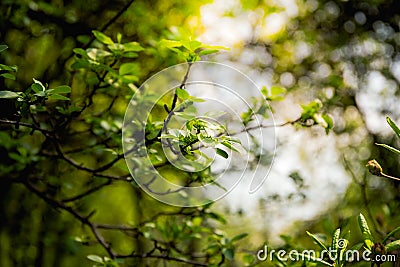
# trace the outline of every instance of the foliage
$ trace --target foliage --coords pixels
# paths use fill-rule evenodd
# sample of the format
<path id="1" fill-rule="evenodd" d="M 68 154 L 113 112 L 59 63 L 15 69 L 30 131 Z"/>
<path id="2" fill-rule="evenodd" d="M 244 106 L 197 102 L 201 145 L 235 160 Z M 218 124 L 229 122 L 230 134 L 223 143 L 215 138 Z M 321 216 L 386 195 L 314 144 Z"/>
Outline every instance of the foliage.
<path id="1" fill-rule="evenodd" d="M 374 158 L 382 158 L 391 173 L 397 171 L 399 151 L 393 141 L 368 132 L 376 144 L 395 154 L 388 156 L 373 149 L 369 138 L 352 138 L 367 128 L 359 117 L 362 113 L 355 95 L 357 86 L 352 85 L 349 72 L 380 71 L 390 77 L 389 63 L 381 64 L 381 59 L 393 62 L 382 51 L 390 50 L 387 45 L 398 48 L 398 38 L 387 36 L 399 16 L 386 16 L 387 11 L 394 12 L 397 3 L 388 1 L 374 1 L 365 5 L 340 1 L 307 1 L 299 6 L 301 14 L 292 20 L 285 34 L 280 32 L 271 37 L 252 38 L 245 46 L 265 49 L 271 56 L 271 65 L 258 64 L 256 68 L 267 70 L 273 68 L 274 86 L 260 88 L 264 98 L 253 98 L 250 108 L 240 115 L 244 133 L 256 130 L 252 123 L 259 118 L 268 118 L 270 111 L 276 112 L 292 93 L 313 91 L 313 101 L 301 100 L 296 118 L 276 126 L 292 126 L 301 131 L 315 125 L 350 142 L 341 144 L 345 156 L 352 162 L 349 174 L 354 180 L 342 202 L 334 205 L 336 210 L 307 225 L 309 239 L 293 230 L 290 236 L 281 236 L 284 243 L 280 248 L 301 250 L 315 246 L 309 240 L 314 241 L 322 251 L 331 247 L 338 250 L 339 256 L 327 255 L 322 259 L 306 257 L 297 262 L 285 262 L 274 256 L 270 262 L 259 261 L 255 256 L 261 235 L 250 226 L 238 233 L 230 229 L 232 222 L 214 203 L 196 207 L 176 207 L 165 205 L 147 196 L 132 179 L 125 162 L 121 143 L 124 113 L 132 94 L 149 102 L 158 94 L 141 95 L 138 86 L 156 72 L 180 62 L 192 63 L 209 58 L 227 47 L 204 44 L 195 38 L 196 32 L 187 25 L 197 25 L 196 15 L 203 1 L 93 1 L 89 3 L 46 1 L 15 2 L 5 1 L 0 4 L 0 60 L 0 197 L 2 221 L 0 231 L 0 266 L 250 266 L 270 264 L 277 266 L 364 266 L 365 262 L 346 262 L 342 256 L 349 250 L 368 251 L 375 255 L 395 254 L 400 248 L 398 237 L 398 184 L 388 183 L 399 179 L 385 174 L 377 161 L 371 161 L 366 165 L 372 174 L 392 179 L 369 187 L 378 177 L 368 176 L 358 165 L 366 163 L 365 150 L 372 151 Z M 185 72 L 181 85 L 159 100 L 144 128 L 151 163 L 167 177 L 190 186 L 214 183 L 209 167 L 199 172 L 182 171 L 170 164 L 161 148 L 166 145 L 173 147 L 187 159 L 202 159 L 203 165 L 208 166 L 212 159 L 199 149 L 209 147 L 223 160 L 230 159 L 245 149 L 262 163 L 260 152 L 254 148 L 245 148 L 236 137 L 227 135 L 225 127 L 197 117 L 197 105 L 205 100 L 192 96 L 185 88 Z M 282 9 L 260 1 L 243 1 L 243 10 L 257 10 L 264 19 Z M 185 128 L 163 129 L 171 117 L 185 119 Z M 374 43 L 372 52 L 363 46 L 361 55 L 349 48 L 366 40 Z M 296 172 L 290 176 L 300 190 L 305 186 L 303 178 Z M 386 122 L 399 138 L 400 132 L 394 121 L 388 117 Z M 279 84 L 289 72 L 295 77 L 296 83 Z M 295 50 L 306 45 L 313 53 L 297 55 Z M 348 221 L 362 210 L 366 217 L 359 215 L 357 225 Z M 364 23 L 358 23 L 361 11 L 369 19 Z M 335 7 L 342 11 L 342 16 L 336 16 Z M 340 122 L 333 128 L 333 117 Z M 225 16 L 236 16 L 234 10 Z M 384 21 L 383 26 L 372 21 Z M 140 126 L 145 122 L 132 121 Z M 311 2 L 317 3 L 314 10 Z M 224 114 L 211 114 L 216 117 Z"/>

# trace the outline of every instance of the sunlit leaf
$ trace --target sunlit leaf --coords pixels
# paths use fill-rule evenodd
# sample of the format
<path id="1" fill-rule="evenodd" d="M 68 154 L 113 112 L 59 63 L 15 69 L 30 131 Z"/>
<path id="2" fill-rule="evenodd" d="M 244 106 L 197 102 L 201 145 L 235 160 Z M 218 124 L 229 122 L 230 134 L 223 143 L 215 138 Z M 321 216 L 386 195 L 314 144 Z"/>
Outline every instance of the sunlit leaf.
<path id="1" fill-rule="evenodd" d="M 387 121 L 389 125 L 393 130 L 400 139 L 400 130 L 396 124 L 392 121 L 390 117 L 386 117 Z"/>
<path id="2" fill-rule="evenodd" d="M 400 240 L 395 240 L 397 241 L 394 241 L 386 245 L 385 246 L 386 251 L 388 252 L 392 252 L 392 251 L 400 249 Z"/>
<path id="3" fill-rule="evenodd" d="M 122 44 L 123 48 L 124 51 L 127 52 L 136 52 L 144 50 L 144 49 L 139 43 L 135 42 L 130 42 Z"/>
<path id="4" fill-rule="evenodd" d="M 87 258 L 92 261 L 100 263 L 103 263 L 103 259 L 100 257 L 96 255 L 88 255 Z"/>
<path id="5" fill-rule="evenodd" d="M 177 88 L 176 91 L 177 96 L 181 99 L 184 100 L 189 98 L 190 96 L 190 95 L 186 90 L 179 88 Z"/>
<path id="6" fill-rule="evenodd" d="M 97 31 L 93 30 L 95 31 L 92 31 L 92 32 L 98 41 L 102 42 L 101 43 L 109 45 L 114 44 L 114 43 L 110 37 L 101 32 Z"/>
<path id="7" fill-rule="evenodd" d="M 170 40 L 162 39 L 164 40 L 160 41 L 160 45 L 170 48 L 173 48 L 182 46 L 182 42 L 178 41 Z"/>
<path id="8" fill-rule="evenodd" d="M 215 49 L 213 50 L 210 49 L 207 49 L 200 51 L 199 54 L 201 56 L 207 55 L 219 52 L 220 51 Z"/>
<path id="9" fill-rule="evenodd" d="M 240 240 L 248 236 L 248 235 L 247 233 L 243 233 L 238 235 L 237 235 L 231 239 L 231 242 L 235 242 Z"/>
<path id="10" fill-rule="evenodd" d="M 320 246 L 321 249 L 328 251 L 326 246 L 316 235 L 312 234 L 311 233 L 307 231 L 306 233 L 313 239 L 318 246 Z"/>
<path id="11" fill-rule="evenodd" d="M 360 229 L 362 233 L 363 239 L 365 244 L 368 249 L 371 249 L 374 243 L 373 242 L 373 238 L 368 225 L 367 221 L 366 221 L 364 216 L 360 213 L 358 217 L 358 222 Z"/>
<path id="12" fill-rule="evenodd" d="M 7 99 L 15 98 L 19 97 L 19 94 L 15 92 L 9 91 L 0 91 L 0 98 L 9 98 Z"/>

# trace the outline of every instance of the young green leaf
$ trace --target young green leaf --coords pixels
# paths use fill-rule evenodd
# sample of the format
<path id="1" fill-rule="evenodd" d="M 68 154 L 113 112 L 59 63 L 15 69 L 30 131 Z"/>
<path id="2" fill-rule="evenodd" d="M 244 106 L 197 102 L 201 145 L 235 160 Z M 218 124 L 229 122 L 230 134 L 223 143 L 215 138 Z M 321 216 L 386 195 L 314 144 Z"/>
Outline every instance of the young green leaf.
<path id="1" fill-rule="evenodd" d="M 182 42 L 178 41 L 164 39 L 160 41 L 160 45 L 169 48 L 181 47 L 182 46 Z"/>
<path id="2" fill-rule="evenodd" d="M 365 221 L 365 217 L 360 213 L 358 217 L 358 219 L 359 227 L 362 233 L 364 242 L 366 246 L 370 251 L 374 243 L 373 240 L 373 238 L 366 220 Z"/>
<path id="3" fill-rule="evenodd" d="M 130 74 L 138 73 L 139 69 L 139 65 L 138 67 L 137 63 L 125 63 L 121 65 L 119 69 L 119 75 L 123 75 Z"/>
<path id="4" fill-rule="evenodd" d="M 45 91 L 45 87 L 40 81 L 33 78 L 34 84 L 32 86 L 32 89 L 36 92 L 34 88 L 33 87 L 34 86 L 38 85 L 37 90 L 40 91 Z"/>
<path id="5" fill-rule="evenodd" d="M 15 98 L 19 97 L 19 94 L 15 92 L 9 91 L 0 91 L 0 98 L 9 98 L 7 99 Z"/>
<path id="6" fill-rule="evenodd" d="M 388 252 L 392 252 L 392 251 L 400 249 L 400 240 L 395 240 L 397 241 L 394 241 L 386 245 L 385 246 L 386 251 Z"/>
<path id="7" fill-rule="evenodd" d="M 398 232 L 400 231 L 400 226 L 399 226 L 393 230 L 383 239 L 382 243 L 386 243 L 386 242 L 390 237 L 394 235 Z"/>
<path id="8" fill-rule="evenodd" d="M 2 73 L 4 74 L 0 74 L 0 76 L 5 78 L 8 79 L 15 80 L 16 79 L 15 75 L 8 73 Z"/>
<path id="9" fill-rule="evenodd" d="M 114 44 L 114 43 L 110 37 L 101 32 L 97 31 L 93 30 L 95 31 L 92 31 L 92 32 L 98 41 L 99 41 L 104 44 L 110 45 Z"/>
<path id="10" fill-rule="evenodd" d="M 71 92 L 71 88 L 70 87 L 66 85 L 61 85 L 63 86 L 59 86 L 53 89 L 52 93 L 57 94 L 64 94 L 69 93 Z"/>
<path id="11" fill-rule="evenodd" d="M 396 124 L 392 121 L 390 117 L 386 117 L 387 121 L 389 125 L 393 130 L 400 139 L 400 130 Z"/>
<path id="12" fill-rule="evenodd" d="M 237 235 L 231 239 L 231 243 L 238 241 L 248 236 L 248 235 L 247 233 L 244 233 Z"/>
<path id="13" fill-rule="evenodd" d="M 331 116 L 327 114 L 322 114 L 321 116 L 323 120 L 324 120 L 326 124 L 325 129 L 327 135 L 329 132 L 333 127 L 333 120 Z"/>
<path id="14" fill-rule="evenodd" d="M 208 49 L 206 49 L 201 51 L 197 54 L 200 56 L 207 55 L 219 52 L 219 50 L 213 49 L 215 50 Z"/>
<path id="15" fill-rule="evenodd" d="M 103 259 L 100 257 L 96 255 L 88 255 L 87 258 L 92 261 L 100 263 L 103 263 Z"/>
<path id="16" fill-rule="evenodd" d="M 331 245 L 333 249 L 337 251 L 339 248 L 340 232 L 341 232 L 339 227 L 338 229 L 335 230 L 332 240 L 332 245 Z"/>
<path id="17" fill-rule="evenodd" d="M 312 234 L 311 233 L 307 231 L 306 233 L 311 237 L 318 246 L 320 246 L 321 249 L 328 251 L 327 247 L 326 246 L 316 235 Z"/>
<path id="18" fill-rule="evenodd" d="M 278 86 L 272 86 L 270 90 L 271 91 L 271 95 L 274 96 L 276 96 L 281 95 L 286 93 L 286 88 Z"/>
<path id="19" fill-rule="evenodd" d="M 230 261 L 232 261 L 234 258 L 234 252 L 233 248 L 223 248 L 222 251 L 223 255 Z"/>
<path id="20" fill-rule="evenodd" d="M 0 52 L 4 51 L 4 50 L 8 49 L 8 46 L 6 45 L 0 45 Z"/>
<path id="21" fill-rule="evenodd" d="M 216 153 L 221 156 L 225 158 L 226 160 L 229 156 L 228 153 L 225 151 L 219 148 L 216 148 Z"/>
<path id="22" fill-rule="evenodd" d="M 122 45 L 124 52 L 138 52 L 144 50 L 144 49 L 139 43 L 135 42 L 127 42 L 129 43 L 125 43 Z"/>
<path id="23" fill-rule="evenodd" d="M 0 70 L 10 71 L 15 72 L 18 70 L 17 66 L 9 66 L 2 64 L 0 64 Z"/>
<path id="24" fill-rule="evenodd" d="M 184 100 L 188 99 L 190 96 L 190 95 L 186 90 L 179 88 L 177 88 L 176 91 L 177 96 L 181 99 Z"/>
<path id="25" fill-rule="evenodd" d="M 397 154 L 400 155 L 400 150 L 397 149 L 385 144 L 381 144 L 377 143 L 376 145 L 383 147 L 387 149 L 392 152 Z"/>

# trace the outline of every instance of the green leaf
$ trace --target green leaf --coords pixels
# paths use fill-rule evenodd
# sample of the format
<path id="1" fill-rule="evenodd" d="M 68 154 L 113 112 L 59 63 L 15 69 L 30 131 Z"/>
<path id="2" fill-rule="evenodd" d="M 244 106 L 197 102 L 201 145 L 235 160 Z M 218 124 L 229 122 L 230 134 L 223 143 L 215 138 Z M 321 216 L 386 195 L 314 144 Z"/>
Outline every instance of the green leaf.
<path id="1" fill-rule="evenodd" d="M 216 148 L 216 153 L 221 156 L 225 158 L 226 160 L 229 156 L 228 153 L 225 151 L 219 148 Z"/>
<path id="2" fill-rule="evenodd" d="M 139 70 L 139 66 L 135 63 L 125 63 L 121 65 L 119 69 L 119 75 L 133 74 L 138 72 Z"/>
<path id="3" fill-rule="evenodd" d="M 400 155 L 400 150 L 397 149 L 385 144 L 382 144 L 376 143 L 376 145 L 383 147 L 387 149 L 392 152 L 397 154 Z"/>
<path id="4" fill-rule="evenodd" d="M 123 50 L 126 52 L 136 52 L 144 50 L 144 49 L 139 43 L 135 42 L 128 42 L 130 43 L 125 43 L 121 46 L 123 46 Z"/>
<path id="5" fill-rule="evenodd" d="M 340 234 L 340 228 L 339 228 L 335 230 L 332 240 L 332 245 L 331 245 L 333 249 L 337 251 L 339 247 Z"/>
<path id="6" fill-rule="evenodd" d="M 58 100 L 62 100 L 66 101 L 70 100 L 70 98 L 57 94 L 53 94 L 48 97 L 49 99 Z"/>
<path id="7" fill-rule="evenodd" d="M 190 96 L 190 95 L 186 90 L 179 88 L 177 88 L 176 91 L 177 96 L 181 99 L 184 100 L 188 99 Z"/>
<path id="8" fill-rule="evenodd" d="M 34 95 L 42 97 L 46 97 L 47 96 L 47 92 L 43 91 L 40 91 L 34 94 Z"/>
<path id="9" fill-rule="evenodd" d="M 393 230 L 386 236 L 382 242 L 383 243 L 385 243 L 390 237 L 394 235 L 398 232 L 400 231 L 400 226 L 399 226 Z"/>
<path id="10" fill-rule="evenodd" d="M 400 139 L 400 130 L 396 124 L 389 118 L 391 117 L 386 117 L 387 121 L 389 125 L 393 130 Z"/>
<path id="11" fill-rule="evenodd" d="M 109 45 L 114 44 L 114 43 L 110 37 L 106 35 L 101 32 L 97 31 L 93 30 L 95 31 L 92 31 L 92 32 L 98 41 L 102 42 L 101 43 Z"/>
<path id="12" fill-rule="evenodd" d="M 206 49 L 201 51 L 197 54 L 200 56 L 208 55 L 211 54 L 219 52 L 219 50 L 213 49 Z"/>
<path id="13" fill-rule="evenodd" d="M 2 73 L 4 74 L 0 74 L 0 76 L 5 78 L 8 79 L 15 80 L 16 76 L 15 78 L 15 75 L 8 73 Z"/>
<path id="14" fill-rule="evenodd" d="M 271 95 L 274 96 L 276 96 L 286 93 L 286 88 L 278 86 L 272 86 L 270 90 L 271 91 Z"/>
<path id="15" fill-rule="evenodd" d="M 103 263 L 103 259 L 100 257 L 96 255 L 88 255 L 87 258 L 92 261 L 100 263 Z"/>
<path id="16" fill-rule="evenodd" d="M 395 240 L 397 241 L 394 241 L 386 245 L 385 244 L 385 248 L 387 252 L 391 252 L 395 250 L 400 249 L 400 240 Z"/>
<path id="17" fill-rule="evenodd" d="M 247 236 L 249 235 L 247 233 L 243 233 L 238 235 L 237 235 L 231 239 L 231 241 L 232 243 L 240 240 L 246 237 Z"/>
<path id="18" fill-rule="evenodd" d="M 221 142 L 221 144 L 230 149 L 236 152 L 238 152 L 240 151 L 236 148 L 230 143 L 226 141 L 222 141 L 224 142 Z"/>
<path id="19" fill-rule="evenodd" d="M 245 264 L 245 266 L 248 266 L 252 264 L 255 260 L 255 256 L 250 254 L 247 254 L 243 256 L 242 259 Z"/>
<path id="20" fill-rule="evenodd" d="M 71 87 L 70 87 L 66 85 L 61 85 L 63 86 L 59 86 L 53 89 L 52 93 L 57 94 L 63 94 L 70 93 L 71 91 Z"/>
<path id="21" fill-rule="evenodd" d="M 325 128 L 326 134 L 330 133 L 329 132 L 333 127 L 333 120 L 331 116 L 327 114 L 322 114 L 321 116 L 322 118 L 325 122 L 326 123 Z"/>
<path id="22" fill-rule="evenodd" d="M 88 47 L 87 52 L 88 57 L 89 57 L 94 60 L 99 60 L 101 59 L 113 55 L 110 52 L 103 50 L 95 48 L 89 48 Z"/>
<path id="23" fill-rule="evenodd" d="M 38 85 L 40 86 L 40 90 L 37 91 L 45 91 L 45 87 L 40 81 L 35 79 L 36 78 L 33 78 L 34 84 Z M 32 89 L 34 90 L 33 86 L 32 84 Z"/>
<path id="24" fill-rule="evenodd" d="M 6 98 L 8 99 L 15 98 L 19 97 L 19 94 L 15 92 L 9 91 L 0 91 L 0 98 Z"/>
<path id="25" fill-rule="evenodd" d="M 81 48 L 74 48 L 73 51 L 74 53 L 80 55 L 84 57 L 88 57 L 87 52 L 87 51 Z"/>
<path id="26" fill-rule="evenodd" d="M 321 249 L 328 251 L 327 247 L 326 246 L 316 235 L 312 234 L 311 233 L 307 231 L 306 233 L 311 237 L 318 246 L 320 246 Z"/>
<path id="27" fill-rule="evenodd" d="M 202 47 L 206 49 L 221 50 L 230 50 L 230 48 L 229 47 L 214 45 L 207 45 L 203 44 Z"/>
<path id="28" fill-rule="evenodd" d="M 164 46 L 168 48 L 182 47 L 180 46 L 182 46 L 182 42 L 178 41 L 164 39 L 160 41 L 160 45 Z"/>
<path id="29" fill-rule="evenodd" d="M 175 115 L 182 118 L 186 120 L 191 120 L 195 118 L 196 118 L 197 115 L 195 113 L 187 112 L 175 112 L 174 115 Z"/>
<path id="30" fill-rule="evenodd" d="M 214 146 L 218 143 L 216 143 L 213 138 L 206 136 L 205 136 L 202 134 L 198 134 L 197 136 L 199 140 L 200 141 L 207 147 L 216 147 Z"/>
<path id="31" fill-rule="evenodd" d="M 196 40 L 190 40 L 188 41 L 183 41 L 181 42 L 184 47 L 190 51 L 194 51 L 202 46 L 202 43 Z"/>
<path id="32" fill-rule="evenodd" d="M 306 105 L 301 105 L 301 107 L 303 110 L 301 117 L 302 120 L 306 120 L 314 117 L 317 113 L 322 107 L 322 102 L 318 99 L 315 100 Z"/>
<path id="33" fill-rule="evenodd" d="M 37 83 L 35 83 L 31 85 L 32 90 L 36 93 L 43 92 L 44 92 L 44 88 L 39 84 Z"/>
<path id="34" fill-rule="evenodd" d="M 366 220 L 365 221 L 365 217 L 360 213 L 358 217 L 358 219 L 359 227 L 362 233 L 364 242 L 366 246 L 369 250 L 371 250 L 374 243 L 373 240 L 373 238 Z"/>
<path id="35" fill-rule="evenodd" d="M 16 72 L 18 68 L 16 67 L 18 66 L 9 66 L 2 64 L 0 64 L 0 70 L 2 70 Z"/>
<path id="36" fill-rule="evenodd" d="M 231 248 L 223 248 L 222 251 L 223 255 L 230 261 L 232 261 L 234 258 L 234 250 Z"/>
<path id="37" fill-rule="evenodd" d="M 8 46 L 6 45 L 2 45 L 4 44 L 0 45 L 0 52 L 4 51 L 4 50 L 8 49 Z"/>
<path id="38" fill-rule="evenodd" d="M 0 45 L 0 52 L 2 52 L 7 49 L 8 49 L 8 46 L 6 45 Z"/>

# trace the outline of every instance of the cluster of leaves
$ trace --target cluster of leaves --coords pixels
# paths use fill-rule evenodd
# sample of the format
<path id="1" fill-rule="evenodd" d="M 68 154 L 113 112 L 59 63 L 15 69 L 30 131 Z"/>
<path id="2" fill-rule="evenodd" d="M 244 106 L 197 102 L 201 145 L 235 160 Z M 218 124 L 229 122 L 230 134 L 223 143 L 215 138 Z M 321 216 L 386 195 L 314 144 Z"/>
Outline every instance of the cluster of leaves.
<path id="1" fill-rule="evenodd" d="M 313 234 L 307 231 L 307 234 L 314 242 L 319 247 L 320 251 L 308 250 L 298 251 L 300 250 L 291 250 L 288 257 L 282 258 L 282 255 L 276 255 L 273 253 L 270 261 L 278 266 L 292 266 L 288 263 L 297 264 L 293 259 L 297 259 L 302 266 L 321 266 L 340 267 L 349 266 L 356 263 L 370 261 L 372 265 L 379 266 L 390 259 L 391 263 L 397 256 L 395 252 L 400 248 L 400 240 L 392 240 L 395 234 L 400 231 L 400 226 L 394 229 L 384 237 L 382 241 L 376 241 L 371 233 L 370 228 L 364 216 L 359 213 L 358 220 L 358 226 L 361 233 L 361 240 L 350 246 L 350 230 L 343 234 L 341 233 L 341 229 L 337 228 L 334 232 L 331 238 L 331 243 L 326 244 L 326 234 Z"/>
<path id="2" fill-rule="evenodd" d="M 171 50 L 177 54 L 180 59 L 186 62 L 194 62 L 200 60 L 202 56 L 208 55 L 219 52 L 220 49 L 228 50 L 229 48 L 222 46 L 216 46 L 208 45 L 204 44 L 197 40 L 195 40 L 189 36 L 185 39 L 181 40 L 169 40 L 165 39 L 159 42 L 161 47 L 165 47 Z"/>
<path id="3" fill-rule="evenodd" d="M 138 57 L 138 52 L 145 50 L 138 42 L 130 42 L 122 43 L 122 34 L 118 33 L 117 36 L 117 42 L 113 42 L 112 38 L 101 32 L 97 31 L 93 31 L 93 33 L 100 45 L 98 48 L 88 48 L 85 50 L 81 48 L 76 48 L 73 50 L 78 58 L 71 66 L 74 69 L 89 69 L 97 73 L 107 73 L 108 78 L 99 76 L 97 77 L 102 80 L 107 80 L 109 84 L 113 84 L 114 86 L 118 86 L 118 83 L 128 83 L 137 82 L 139 79 L 137 75 L 139 73 L 140 69 L 138 64 L 134 62 L 127 62 L 123 63 L 118 67 L 118 71 L 113 68 L 116 63 L 122 60 L 126 59 L 130 60 Z"/>
<path id="4" fill-rule="evenodd" d="M 302 105 L 301 108 L 302 108 L 302 112 L 301 116 L 298 121 L 302 126 L 306 126 L 319 125 L 324 128 L 327 134 L 329 133 L 333 126 L 333 120 L 331 116 L 329 114 L 322 112 L 323 105 L 321 101 L 317 99 L 312 102 L 306 105 Z"/>
<path id="5" fill-rule="evenodd" d="M 118 91 L 114 93 L 114 99 L 105 110 L 109 112 L 93 113 L 94 98 L 99 94 L 126 87 L 134 89 L 134 84 L 139 78 L 139 64 L 130 61 L 138 56 L 137 52 L 144 51 L 143 47 L 135 42 L 122 43 L 122 36 L 118 33 L 116 42 L 104 33 L 93 31 L 96 41 L 92 47 L 86 49 L 78 48 L 74 49 L 75 57 L 71 65 L 72 78 L 85 77 L 89 91 L 84 100 L 80 98 L 79 86 L 75 86 L 71 96 L 71 87 L 65 85 L 52 87 L 35 79 L 32 85 L 22 92 L 12 91 L 0 91 L 0 98 L 10 100 L 15 106 L 15 120 L 6 119 L 0 122 L 16 126 L 10 132 L 20 132 L 22 137 L 30 131 L 40 137 L 39 147 L 31 148 L 32 156 L 27 148 L 20 147 L 14 152 L 9 153 L 7 157 L 24 163 L 13 171 L 24 172 L 32 161 L 38 162 L 46 156 L 58 159 L 74 170 L 110 180 L 105 183 L 99 183 L 80 193 L 73 192 L 74 196 L 53 196 L 46 191 L 54 185 L 50 177 L 36 178 L 39 171 L 31 171 L 28 176 L 16 178 L 15 181 L 21 183 L 32 192 L 53 206 L 70 214 L 90 229 L 93 234 L 74 239 L 85 246 L 97 242 L 104 248 L 108 256 L 90 254 L 87 258 L 99 266 L 118 266 L 137 258 L 150 262 L 155 259 L 199 265 L 220 265 L 235 258 L 236 242 L 247 236 L 243 234 L 231 238 L 213 225 L 226 223 L 223 217 L 209 210 L 210 206 L 188 211 L 181 210 L 169 213 L 157 213 L 152 219 L 143 221 L 132 227 L 124 225 L 108 225 L 107 229 L 124 232 L 129 231 L 135 233 L 134 238 L 140 239 L 144 247 L 151 248 L 146 253 L 140 253 L 135 251 L 128 255 L 124 255 L 114 249 L 99 231 L 100 226 L 79 211 L 78 205 L 68 203 L 81 200 L 103 188 L 114 180 L 130 182 L 126 174 L 118 175 L 118 170 L 111 170 L 123 156 L 111 141 L 119 139 L 121 126 L 118 122 L 119 113 L 109 111 L 118 95 Z M 181 151 L 188 157 L 196 155 L 207 157 L 199 151 L 199 146 L 213 147 L 220 156 L 227 158 L 229 154 L 218 145 L 234 151 L 239 143 L 235 138 L 224 136 L 224 127 L 196 118 L 196 111 L 193 103 L 203 101 L 192 96 L 182 87 L 176 89 L 174 93 L 175 103 L 165 109 L 170 115 L 188 119 L 184 132 L 174 135 L 174 131 L 160 135 L 166 118 L 154 116 L 146 126 L 147 137 L 155 140 L 149 146 L 150 150 L 166 139 L 173 142 L 177 141 Z M 64 152 L 68 139 L 59 138 L 68 130 L 73 136 L 76 129 L 68 127 L 69 123 L 78 123 L 84 126 L 82 132 L 86 134 L 85 128 L 89 127 L 89 133 L 97 138 L 83 148 L 72 149 L 76 152 Z M 90 152 L 91 147 L 105 147 L 101 150 L 95 150 L 97 157 L 108 159 L 110 149 L 115 158 L 98 167 L 93 167 L 77 162 L 73 155 Z M 191 49 L 184 59 L 191 62 L 198 60 L 199 56 L 217 52 L 216 47 L 204 45 L 197 41 L 192 41 L 188 44 L 182 41 L 182 50 Z M 12 147 L 12 137 L 4 133 L 1 140 L 11 140 L 5 144 L 7 150 L 16 149 L 18 142 Z M 197 173 L 197 180 L 207 182 L 207 172 Z M 11 71 L 13 68 L 2 65 L 2 70 Z M 60 178 L 56 186 L 65 187 Z M 57 117 L 57 121 L 51 122 L 48 117 Z M 162 150 L 156 149 L 155 154 L 162 154 Z M 46 141 L 52 145 L 41 146 Z M 5 78 L 13 78 L 8 75 L 1 75 Z M 40 159 L 35 154 L 41 154 Z M 198 252 L 200 256 L 193 257 Z M 18 125 L 24 126 L 19 130 Z M 61 121 L 63 126 L 57 125 Z"/>
<path id="6" fill-rule="evenodd" d="M 328 252 L 327 261 L 322 261 L 318 259 L 313 259 L 311 258 L 308 260 L 313 261 L 320 262 L 327 266 L 337 266 L 342 267 L 352 263 L 352 261 L 357 260 L 367 260 L 367 258 L 371 260 L 372 264 L 376 264 L 379 266 L 384 263 L 384 259 L 388 259 L 388 254 L 400 248 L 400 240 L 396 240 L 385 244 L 393 235 L 400 231 L 400 227 L 398 227 L 392 231 L 380 242 L 375 242 L 367 222 L 364 216 L 361 213 L 358 217 L 358 223 L 362 236 L 363 241 L 352 246 L 349 247 L 350 231 L 346 232 L 342 237 L 340 228 L 336 229 L 332 238 L 331 250 L 315 235 L 308 233 L 309 237 L 310 235 L 317 245 L 319 245 L 322 250 Z M 352 258 L 356 256 L 352 254 L 357 251 L 359 255 L 365 255 L 364 259 L 362 257 L 358 257 L 358 259 Z M 329 263 L 328 260 L 329 260 L 334 263 Z M 369 253 L 365 253 L 366 250 Z"/>

